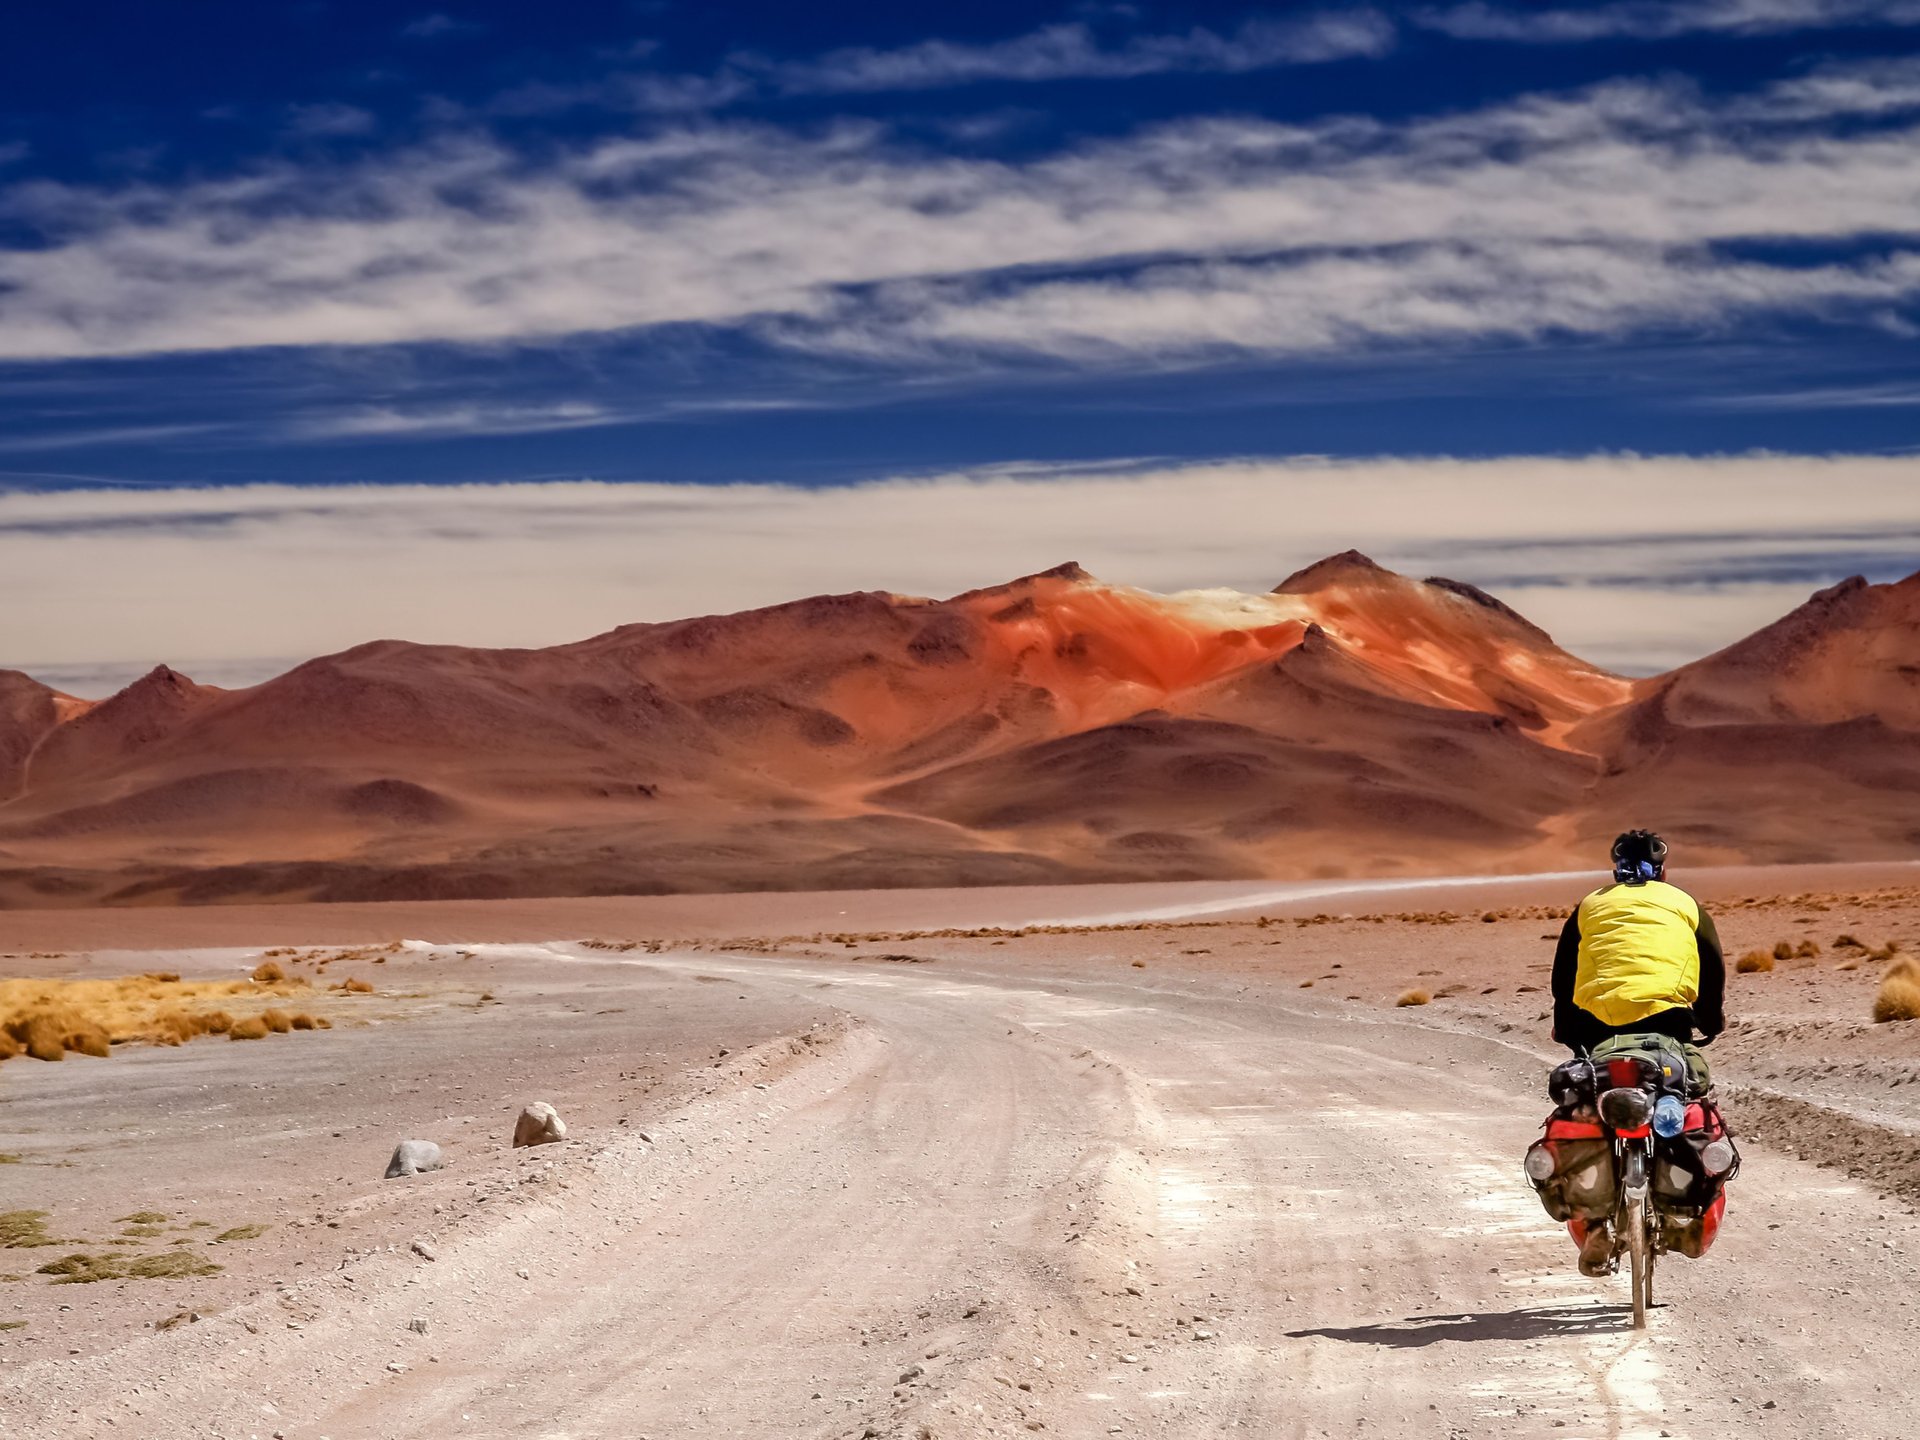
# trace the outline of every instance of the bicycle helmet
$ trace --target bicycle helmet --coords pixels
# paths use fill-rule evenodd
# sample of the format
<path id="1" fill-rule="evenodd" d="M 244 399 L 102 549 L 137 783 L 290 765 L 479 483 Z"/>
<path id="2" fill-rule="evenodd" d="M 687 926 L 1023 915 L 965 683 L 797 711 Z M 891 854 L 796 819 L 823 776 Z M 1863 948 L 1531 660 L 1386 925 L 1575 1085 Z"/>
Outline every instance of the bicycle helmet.
<path id="1" fill-rule="evenodd" d="M 1638 885 L 1663 878 L 1668 847 L 1662 838 L 1650 830 L 1636 829 L 1622 833 L 1613 842 L 1611 853 L 1616 881 L 1627 885 Z"/>

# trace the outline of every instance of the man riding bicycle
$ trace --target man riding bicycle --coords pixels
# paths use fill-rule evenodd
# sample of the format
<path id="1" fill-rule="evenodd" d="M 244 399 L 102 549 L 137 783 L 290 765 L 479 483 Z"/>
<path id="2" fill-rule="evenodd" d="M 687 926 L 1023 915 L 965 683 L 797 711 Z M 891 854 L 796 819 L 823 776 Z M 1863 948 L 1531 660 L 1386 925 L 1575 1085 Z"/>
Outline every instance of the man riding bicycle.
<path id="1" fill-rule="evenodd" d="M 1553 970 L 1553 1039 L 1580 1056 L 1618 1035 L 1659 1034 L 1688 1045 L 1708 1043 L 1724 1030 L 1724 958 L 1713 922 L 1690 895 L 1664 881 L 1667 844 L 1650 830 L 1633 830 L 1620 835 L 1612 844 L 1613 882 L 1588 894 L 1565 923 L 1558 942 Z M 1590 1225 L 1581 1244 L 1580 1267 L 1585 1274 L 1606 1274 L 1611 1264 L 1612 1240 L 1605 1222 Z"/>

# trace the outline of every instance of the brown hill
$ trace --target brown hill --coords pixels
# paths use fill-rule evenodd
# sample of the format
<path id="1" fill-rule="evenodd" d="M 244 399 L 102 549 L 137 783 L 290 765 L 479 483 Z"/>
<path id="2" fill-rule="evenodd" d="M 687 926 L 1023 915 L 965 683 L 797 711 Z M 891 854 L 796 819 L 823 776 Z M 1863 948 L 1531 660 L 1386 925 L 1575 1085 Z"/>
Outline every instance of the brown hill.
<path id="1" fill-rule="evenodd" d="M 1631 704 L 1595 716 L 1578 730 L 1577 742 L 1607 757 L 1608 770 L 1592 795 L 1589 834 L 1597 838 L 1604 815 L 1630 811 L 1684 834 L 1716 859 L 1815 860 L 1911 854 L 1920 847 L 1920 817 L 1913 804 L 1920 787 L 1920 573 L 1893 584 L 1873 585 L 1857 577 L 1819 592 L 1787 616 L 1724 650 L 1639 685 Z"/>
<path id="2" fill-rule="evenodd" d="M 1455 581 L 1401 577 L 1350 551 L 1300 571 L 1265 596 L 1219 590 L 1160 595 L 1101 582 L 1073 564 L 943 601 L 871 592 L 819 597 L 740 614 L 631 626 L 545 650 L 486 650 L 380 641 L 312 661 L 248 690 L 206 688 L 162 667 L 97 705 L 0 671 L 0 905 L 592 893 L 1525 868 L 1560 862 L 1627 822 L 1663 825 L 1704 859 L 1794 852 L 1857 856 L 1909 851 L 1920 836 L 1906 816 L 1920 787 L 1920 577 L 1883 587 L 1848 581 L 1738 645 L 1659 679 L 1634 683 L 1587 666 L 1493 596 Z"/>

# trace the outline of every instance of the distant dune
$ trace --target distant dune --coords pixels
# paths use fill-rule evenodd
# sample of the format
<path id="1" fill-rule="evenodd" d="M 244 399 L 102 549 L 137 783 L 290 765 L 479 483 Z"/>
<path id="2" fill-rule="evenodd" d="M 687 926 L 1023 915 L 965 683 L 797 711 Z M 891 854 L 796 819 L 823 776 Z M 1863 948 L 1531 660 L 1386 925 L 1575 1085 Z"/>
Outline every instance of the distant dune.
<path id="1" fill-rule="evenodd" d="M 1622 825 L 1655 825 L 1687 848 L 1691 863 L 1886 858 L 1920 851 L 1920 573 L 1888 586 L 1847 580 L 1737 645 L 1665 675 L 1634 682 L 1584 664 L 1502 603 L 1465 583 L 1403 578 L 1350 551 L 1300 571 L 1267 595 L 1209 590 L 1164 596 L 1101 582 L 1073 565 L 941 602 L 875 592 L 819 597 L 747 613 L 637 626 L 545 650 L 486 650 L 380 641 L 311 661 L 249 690 L 204 687 L 162 666 L 107 700 L 90 703 L 0 670 L 0 907 L 479 897 L 1521 870 L 1587 860 Z"/>

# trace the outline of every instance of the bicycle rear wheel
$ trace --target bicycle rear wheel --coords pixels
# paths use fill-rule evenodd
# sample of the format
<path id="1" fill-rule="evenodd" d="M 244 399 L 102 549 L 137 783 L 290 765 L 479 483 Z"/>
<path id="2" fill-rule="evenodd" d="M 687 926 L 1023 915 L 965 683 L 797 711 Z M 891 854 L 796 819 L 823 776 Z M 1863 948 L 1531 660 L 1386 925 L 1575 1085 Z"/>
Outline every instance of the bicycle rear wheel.
<path id="1" fill-rule="evenodd" d="M 1653 1248 L 1649 1231 L 1647 1198 L 1643 1194 L 1627 1201 L 1623 1209 L 1623 1222 L 1626 1226 L 1631 1270 L 1632 1296 L 1632 1325 L 1635 1330 L 1647 1327 L 1647 1312 L 1651 1305 L 1651 1292 L 1653 1268 Z"/>

